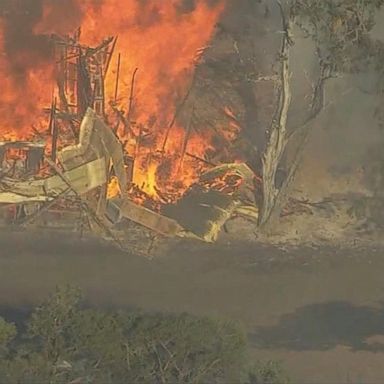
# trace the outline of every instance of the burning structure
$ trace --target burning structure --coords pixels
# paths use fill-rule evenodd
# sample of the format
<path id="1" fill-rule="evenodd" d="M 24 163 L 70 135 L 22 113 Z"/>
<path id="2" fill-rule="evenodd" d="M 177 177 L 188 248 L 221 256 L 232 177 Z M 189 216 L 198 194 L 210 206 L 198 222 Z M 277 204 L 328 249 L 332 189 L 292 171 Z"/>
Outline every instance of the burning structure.
<path id="1" fill-rule="evenodd" d="M 130 26 L 127 31 L 116 13 L 110 13 L 111 18 L 105 24 L 118 23 L 103 29 L 120 28 L 116 36 L 99 39 L 98 31 L 101 21 L 90 4 L 81 28 L 72 35 L 51 33 L 49 37 L 50 55 L 43 69 L 51 81 L 52 90 L 38 99 L 45 102 L 50 98 L 50 108 L 42 105 L 43 115 L 37 107 L 13 110 L 16 119 L 12 120 L 9 110 L 0 127 L 0 205 L 4 224 L 27 227 L 46 226 L 70 227 L 75 230 L 96 232 L 124 247 L 126 243 L 130 245 L 130 231 L 144 229 L 155 235 L 192 237 L 207 241 L 215 241 L 222 226 L 234 215 L 244 215 L 256 220 L 258 214 L 253 193 L 255 175 L 243 162 L 227 162 L 220 154 L 222 148 L 214 146 L 216 130 L 204 129 L 195 121 L 192 108 L 188 124 L 184 128 L 178 119 L 189 79 L 213 30 L 214 23 L 222 9 L 222 5 L 210 6 L 198 1 L 195 9 L 189 13 L 175 18 L 176 5 L 146 6 L 132 0 L 126 1 L 132 8 L 123 24 Z M 152 38 L 159 28 L 169 29 L 175 19 L 192 33 L 204 24 L 206 29 L 182 47 L 182 56 L 164 62 L 145 46 L 140 53 L 137 38 Z M 51 13 L 55 11 L 53 4 L 43 9 L 41 20 L 34 27 L 34 31 L 47 32 Z M 144 18 L 140 12 L 147 16 L 157 16 L 163 19 L 161 23 L 143 19 L 148 25 L 143 36 L 129 23 Z M 170 90 L 159 79 L 172 74 L 178 86 Z M 157 68 L 151 76 L 140 76 L 148 67 L 140 68 L 140 64 L 146 65 L 150 59 Z M 34 68 L 27 73 L 27 82 L 38 83 L 40 69 Z M 123 64 L 132 51 L 138 63 L 126 70 Z M 100 4 L 108 14 L 113 1 Z M 14 127 L 14 121 L 22 121 L 23 127 Z M 23 97 L 16 101 L 23 105 Z"/>

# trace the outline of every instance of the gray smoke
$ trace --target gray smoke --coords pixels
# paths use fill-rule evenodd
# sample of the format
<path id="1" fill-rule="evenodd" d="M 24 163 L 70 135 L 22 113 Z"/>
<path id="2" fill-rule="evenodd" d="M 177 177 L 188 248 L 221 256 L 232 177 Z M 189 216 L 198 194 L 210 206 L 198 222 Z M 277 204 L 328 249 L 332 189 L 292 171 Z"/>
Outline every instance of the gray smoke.
<path id="1" fill-rule="evenodd" d="M 0 3 L 0 14 L 4 44 L 4 56 L 7 62 L 14 80 L 18 83 L 23 83 L 26 75 L 29 69 L 38 67 L 52 58 L 52 43 L 49 34 L 43 33 L 36 33 L 35 30 L 43 18 L 44 7 L 48 7 L 49 13 L 47 19 L 48 24 L 47 27 L 56 33 L 69 32 L 69 28 L 79 23 L 82 17 L 81 12 L 79 8 L 74 0 L 2 0 Z"/>

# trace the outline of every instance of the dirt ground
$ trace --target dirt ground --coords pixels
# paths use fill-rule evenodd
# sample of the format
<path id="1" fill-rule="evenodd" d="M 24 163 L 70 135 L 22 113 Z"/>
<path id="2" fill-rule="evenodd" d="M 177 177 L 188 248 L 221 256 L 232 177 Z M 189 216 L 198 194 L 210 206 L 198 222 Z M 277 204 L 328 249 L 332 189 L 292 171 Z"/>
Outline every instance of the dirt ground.
<path id="1" fill-rule="evenodd" d="M 382 383 L 384 379 L 383 359 L 384 355 L 384 280 L 381 275 L 384 268 L 383 249 L 357 249 L 353 250 L 329 248 L 316 249 L 304 248 L 282 251 L 275 248 L 253 245 L 237 244 L 212 246 L 180 243 L 166 256 L 151 260 L 130 256 L 98 243 L 86 242 L 60 235 L 36 238 L 21 234 L 2 234 L 0 240 L 0 315 L 18 314 L 34 305 L 61 283 L 72 283 L 81 287 L 92 305 L 117 308 L 139 308 L 143 310 L 185 311 L 197 314 L 223 317 L 240 321 L 248 331 L 251 352 L 255 359 L 280 359 L 295 383 Z"/>

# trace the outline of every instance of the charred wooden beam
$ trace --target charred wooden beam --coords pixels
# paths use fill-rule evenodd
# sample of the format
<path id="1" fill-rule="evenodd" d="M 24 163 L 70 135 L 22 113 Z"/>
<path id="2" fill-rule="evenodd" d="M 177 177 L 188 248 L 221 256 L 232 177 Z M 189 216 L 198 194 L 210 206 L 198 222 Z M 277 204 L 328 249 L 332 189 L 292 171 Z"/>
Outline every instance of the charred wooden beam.
<path id="1" fill-rule="evenodd" d="M 104 100 L 105 102 L 104 87 L 104 80 L 101 67 L 99 67 L 96 74 L 92 77 L 94 77 L 93 82 L 93 95 L 91 99 L 91 103 L 95 111 L 99 116 L 103 117 L 105 112 L 105 105 Z"/>
<path id="2" fill-rule="evenodd" d="M 119 52 L 118 57 L 117 67 L 116 74 L 116 75 L 115 89 L 114 100 L 116 104 L 118 93 L 119 82 L 120 72 L 121 58 L 121 54 Z"/>
<path id="3" fill-rule="evenodd" d="M 92 94 L 93 94 L 89 75 L 86 62 L 85 56 L 81 55 L 77 61 L 77 112 L 79 116 L 83 116 L 88 108 L 92 105 Z"/>
<path id="4" fill-rule="evenodd" d="M 179 168 L 181 169 L 182 165 L 183 165 L 184 159 L 186 152 L 187 147 L 191 134 L 193 125 L 194 111 L 194 105 L 192 108 L 190 120 L 188 125 L 186 133 L 184 139 L 181 155 L 180 160 Z"/>
<path id="5" fill-rule="evenodd" d="M 26 170 L 28 173 L 32 172 L 34 173 L 38 171 L 43 160 L 44 154 L 44 149 L 46 148 L 39 146 L 30 146 L 27 151 L 26 154 Z"/>
<path id="6" fill-rule="evenodd" d="M 138 70 L 138 68 L 135 68 L 135 69 L 132 76 L 129 101 L 127 116 L 126 120 L 127 120 L 129 127 L 125 127 L 128 129 L 130 128 L 131 119 L 133 102 L 134 92 L 134 88 L 136 75 Z M 127 131 L 123 132 L 126 134 L 129 132 Z"/>
<path id="7" fill-rule="evenodd" d="M 57 102 L 56 97 L 52 103 L 52 104 L 50 116 L 50 121 L 49 126 L 50 124 L 51 144 L 51 157 L 53 161 L 56 161 L 57 144 L 58 136 L 58 125 L 56 121 L 56 104 Z"/>
<path id="8" fill-rule="evenodd" d="M 109 42 L 107 46 L 107 48 L 109 44 L 111 44 L 111 48 L 107 55 L 106 61 L 104 69 L 104 77 L 105 77 L 108 71 L 111 60 L 112 57 L 115 49 L 118 38 L 119 37 L 111 37 Z"/>
<path id="9" fill-rule="evenodd" d="M 196 72 L 195 72 L 189 88 L 181 102 L 176 109 L 176 110 L 172 119 L 172 120 L 168 126 L 164 139 L 162 147 L 162 151 L 164 154 L 169 137 L 171 131 L 179 115 L 187 101 L 190 95 L 195 83 L 196 79 Z"/>
<path id="10" fill-rule="evenodd" d="M 124 158 L 125 167 L 126 171 L 127 177 L 128 186 L 131 186 L 133 181 L 134 168 L 134 164 L 135 160 L 133 157 L 126 155 Z"/>
<path id="11" fill-rule="evenodd" d="M 188 152 L 186 152 L 185 155 L 199 161 L 204 163 L 210 166 L 216 167 L 218 165 L 216 164 L 211 162 L 200 157 L 195 155 Z"/>

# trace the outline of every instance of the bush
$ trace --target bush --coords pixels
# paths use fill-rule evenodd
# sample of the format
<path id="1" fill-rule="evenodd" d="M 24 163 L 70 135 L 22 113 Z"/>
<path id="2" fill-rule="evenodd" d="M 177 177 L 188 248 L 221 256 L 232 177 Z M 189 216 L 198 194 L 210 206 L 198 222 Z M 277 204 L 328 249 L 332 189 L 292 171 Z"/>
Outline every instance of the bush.
<path id="1" fill-rule="evenodd" d="M 284 374 L 281 365 L 277 362 L 273 361 L 269 361 L 265 363 L 259 362 L 257 363 L 248 371 L 247 376 L 246 384 L 289 384 L 290 382 L 288 378 Z"/>
<path id="2" fill-rule="evenodd" d="M 0 364 L 0 382 L 15 383 L 68 383 L 73 382 L 106 384 L 107 383 L 205 383 L 286 384 L 280 378 L 280 372 L 275 365 L 269 363 L 264 367 L 259 365 L 247 372 L 246 340 L 244 332 L 236 323 L 185 314 L 109 313 L 98 310 L 81 308 L 81 292 L 71 287 L 61 287 L 45 302 L 34 310 L 26 325 L 26 329 L 8 349 L 6 348 L 16 335 L 16 326 L 0 320 L 0 345 L 3 351 L 3 358 Z"/>
<path id="3" fill-rule="evenodd" d="M 8 351 L 8 344 L 13 340 L 17 333 L 16 328 L 14 324 L 7 323 L 4 319 L 0 317 L 0 358 L 2 358 Z"/>

